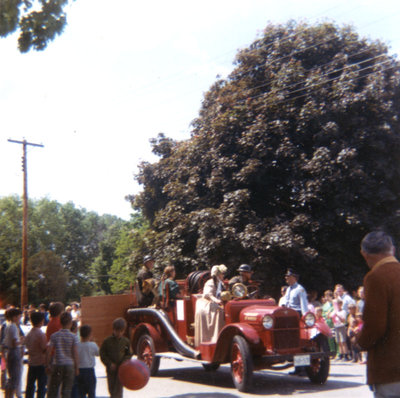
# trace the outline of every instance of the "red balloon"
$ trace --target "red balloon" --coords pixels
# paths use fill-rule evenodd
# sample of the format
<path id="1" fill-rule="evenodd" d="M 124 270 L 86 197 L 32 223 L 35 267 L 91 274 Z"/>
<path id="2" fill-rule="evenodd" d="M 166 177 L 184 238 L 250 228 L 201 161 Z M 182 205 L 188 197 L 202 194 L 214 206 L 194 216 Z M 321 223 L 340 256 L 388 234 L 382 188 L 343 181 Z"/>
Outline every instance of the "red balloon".
<path id="1" fill-rule="evenodd" d="M 126 361 L 121 364 L 118 370 L 118 376 L 120 381 L 125 388 L 132 390 L 138 390 L 144 387 L 147 383 L 150 377 L 149 369 L 144 362 L 135 359 L 131 359 Z"/>

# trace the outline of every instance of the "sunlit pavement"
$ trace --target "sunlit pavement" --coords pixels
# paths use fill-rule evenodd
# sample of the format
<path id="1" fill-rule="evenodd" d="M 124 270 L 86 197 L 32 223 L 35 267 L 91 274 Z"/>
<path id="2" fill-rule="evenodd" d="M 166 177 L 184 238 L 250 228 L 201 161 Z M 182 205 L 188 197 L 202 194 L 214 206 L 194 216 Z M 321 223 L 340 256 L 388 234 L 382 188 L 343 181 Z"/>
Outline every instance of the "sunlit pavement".
<path id="1" fill-rule="evenodd" d="M 258 371 L 254 373 L 253 383 L 254 387 L 251 393 L 240 393 L 233 386 L 231 378 L 229 365 L 222 366 L 216 372 L 206 372 L 200 364 L 189 361 L 178 362 L 172 359 L 161 359 L 160 369 L 156 377 L 152 377 L 143 389 L 135 391 L 124 389 L 124 397 L 165 398 L 215 398 L 255 397 L 259 396 L 278 397 L 294 395 L 298 395 L 305 398 L 310 397 L 353 397 L 360 398 L 373 396 L 365 384 L 365 365 L 343 362 L 331 361 L 330 377 L 325 385 L 312 385 L 306 377 L 291 376 L 288 374 L 291 369 L 279 372 L 273 371 Z M 109 398 L 104 367 L 98 359 L 96 365 L 97 385 L 96 398 Z M 27 365 L 25 368 L 23 386 L 25 385 Z"/>

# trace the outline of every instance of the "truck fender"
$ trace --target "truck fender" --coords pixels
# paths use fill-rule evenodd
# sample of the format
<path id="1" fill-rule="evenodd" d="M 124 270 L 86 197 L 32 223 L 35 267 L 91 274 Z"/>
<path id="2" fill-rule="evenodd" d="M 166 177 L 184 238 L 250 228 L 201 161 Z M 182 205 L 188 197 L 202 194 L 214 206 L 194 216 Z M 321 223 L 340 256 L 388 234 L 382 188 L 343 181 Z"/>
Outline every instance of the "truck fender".
<path id="1" fill-rule="evenodd" d="M 154 342 L 156 351 L 165 351 L 165 345 L 160 332 L 152 325 L 147 323 L 140 323 L 135 329 L 132 336 L 131 342 L 132 348 L 136 355 L 136 349 L 137 343 L 141 335 L 146 334 L 150 335 Z"/>
<path id="2" fill-rule="evenodd" d="M 217 346 L 213 358 L 213 362 L 223 363 L 229 361 L 230 346 L 232 340 L 235 335 L 240 335 L 244 337 L 249 344 L 251 348 L 258 348 L 259 345 L 262 344 L 261 340 L 257 332 L 253 327 L 248 324 L 244 323 L 237 323 L 233 324 L 230 324 L 224 327 L 221 331 L 218 338 L 217 342 Z"/>

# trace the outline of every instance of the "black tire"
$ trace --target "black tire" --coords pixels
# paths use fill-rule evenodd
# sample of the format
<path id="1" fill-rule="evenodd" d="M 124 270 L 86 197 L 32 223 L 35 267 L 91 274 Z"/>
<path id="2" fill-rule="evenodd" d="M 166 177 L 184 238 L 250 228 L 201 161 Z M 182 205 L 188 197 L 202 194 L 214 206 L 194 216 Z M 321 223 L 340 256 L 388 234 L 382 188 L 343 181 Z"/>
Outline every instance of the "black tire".
<path id="1" fill-rule="evenodd" d="M 202 365 L 205 371 L 215 371 L 220 367 L 220 363 L 202 363 Z"/>
<path id="2" fill-rule="evenodd" d="M 315 384 L 324 384 L 329 376 L 330 364 L 330 359 L 328 354 L 325 357 L 313 359 L 311 361 L 311 365 L 305 368 L 307 375 L 310 381 Z M 315 340 L 318 346 L 318 350 L 324 352 L 329 352 L 329 347 L 327 339 L 324 335 L 320 334 Z"/>
<path id="3" fill-rule="evenodd" d="M 237 389 L 241 392 L 249 392 L 252 384 L 253 370 L 253 362 L 249 346 L 246 340 L 241 336 L 237 335 L 232 339 L 231 350 L 231 373 L 234 384 Z"/>
<path id="4" fill-rule="evenodd" d="M 159 368 L 160 362 L 160 357 L 157 356 L 156 353 L 154 342 L 151 336 L 147 334 L 142 334 L 138 340 L 136 348 L 137 358 L 145 363 L 148 367 L 150 371 L 150 375 L 155 376 Z"/>

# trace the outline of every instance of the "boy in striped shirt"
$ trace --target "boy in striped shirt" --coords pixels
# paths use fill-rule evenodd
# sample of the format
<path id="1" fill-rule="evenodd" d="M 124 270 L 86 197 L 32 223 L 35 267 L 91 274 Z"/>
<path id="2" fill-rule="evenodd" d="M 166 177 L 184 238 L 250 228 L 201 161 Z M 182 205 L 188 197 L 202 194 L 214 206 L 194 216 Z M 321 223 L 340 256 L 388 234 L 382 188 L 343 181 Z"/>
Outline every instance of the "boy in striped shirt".
<path id="1" fill-rule="evenodd" d="M 68 312 L 63 312 L 60 317 L 60 321 L 62 329 L 51 335 L 47 352 L 47 360 L 48 370 L 50 373 L 50 378 L 48 386 L 48 398 L 57 398 L 59 388 L 61 385 L 61 398 L 70 398 L 75 376 L 79 375 L 77 346 L 79 342 L 78 337 L 69 330 L 72 324 L 72 315 Z"/>

